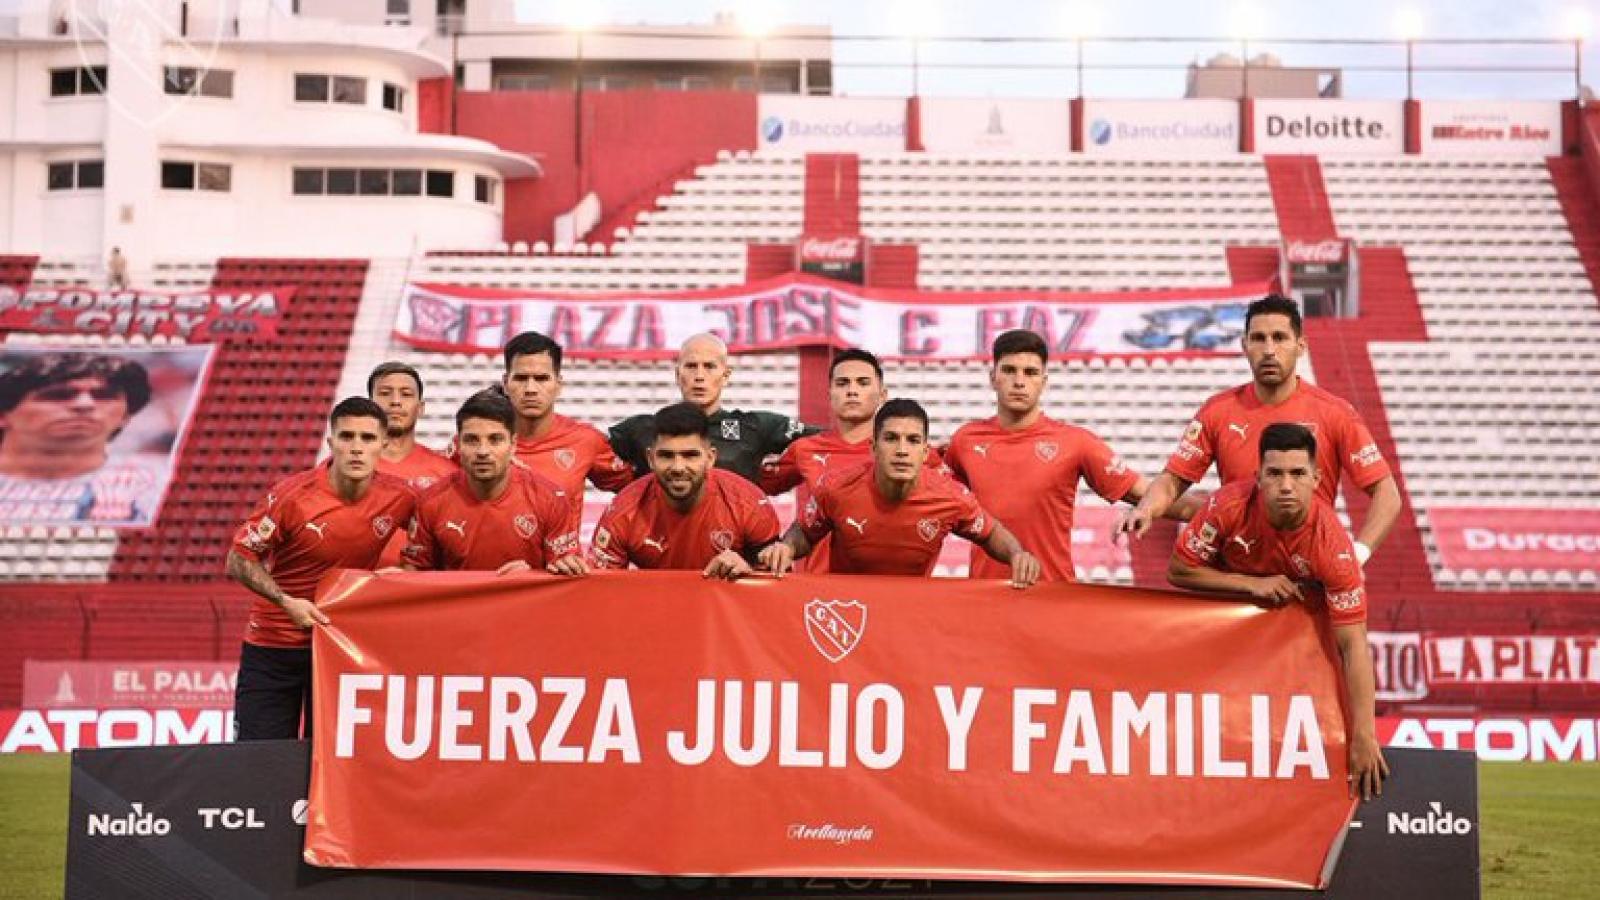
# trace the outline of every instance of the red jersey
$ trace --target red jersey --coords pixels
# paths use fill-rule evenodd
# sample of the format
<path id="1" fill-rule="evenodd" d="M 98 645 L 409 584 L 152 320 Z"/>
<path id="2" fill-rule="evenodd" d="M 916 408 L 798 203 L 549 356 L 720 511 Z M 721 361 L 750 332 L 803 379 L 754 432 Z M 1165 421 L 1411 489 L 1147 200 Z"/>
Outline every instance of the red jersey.
<path id="1" fill-rule="evenodd" d="M 742 553 L 777 540 L 779 528 L 772 506 L 761 490 L 736 473 L 711 467 L 697 505 L 686 514 L 671 507 L 654 475 L 639 479 L 621 492 L 602 515 L 595 530 L 589 559 L 596 568 L 623 569 L 631 563 L 641 569 L 702 569 L 719 553 L 731 549 Z"/>
<path id="2" fill-rule="evenodd" d="M 414 444 L 411 453 L 399 460 L 389 460 L 380 456 L 378 460 L 378 470 L 402 479 L 419 492 L 425 490 L 438 481 L 451 477 L 459 468 L 455 461 L 420 444 Z M 382 552 L 378 564 L 379 568 L 397 566 L 401 563 L 401 554 L 407 542 L 404 531 L 397 529 Z"/>
<path id="3" fill-rule="evenodd" d="M 1267 425 L 1282 422 L 1298 423 L 1310 429 L 1317 442 L 1317 463 L 1322 477 L 1316 494 L 1330 504 L 1336 502 L 1341 468 L 1349 471 L 1358 487 L 1366 489 L 1391 473 L 1368 429 L 1349 403 L 1301 379 L 1288 400 L 1275 406 L 1266 406 L 1258 399 L 1253 382 L 1212 396 L 1188 426 L 1175 453 L 1169 459 L 1166 470 L 1191 483 L 1201 480 L 1215 458 L 1222 484 L 1254 480 L 1259 464 L 1259 436 Z"/>
<path id="4" fill-rule="evenodd" d="M 1279 531 L 1268 522 L 1266 509 L 1255 482 L 1236 482 L 1213 492 L 1206 505 L 1181 531 L 1175 550 L 1176 556 L 1193 567 L 1206 566 L 1252 576 L 1282 575 L 1298 581 L 1317 583 L 1325 594 L 1323 601 L 1334 625 L 1365 623 L 1367 614 L 1363 572 L 1356 558 L 1352 541 L 1339 522 L 1332 506 L 1315 497 L 1305 523 L 1291 531 Z"/>
<path id="5" fill-rule="evenodd" d="M 340 568 L 373 569 L 385 545 L 395 532 L 403 532 L 414 514 L 416 492 L 398 478 L 380 471 L 374 474 L 365 493 L 355 502 L 346 502 L 332 489 L 328 462 L 278 482 L 238 529 L 231 548 L 241 556 L 264 565 L 280 588 L 288 595 L 311 600 L 322 576 Z M 258 596 L 252 604 L 244 641 L 263 647 L 302 647 L 310 645 L 310 631 L 297 627 L 280 606 Z"/>
<path id="6" fill-rule="evenodd" d="M 547 562 L 578 552 L 578 516 L 561 491 L 548 481 L 523 467 L 511 466 L 507 485 L 498 497 L 482 502 L 473 495 L 465 472 L 457 472 L 450 480 L 436 484 L 419 497 L 414 527 L 403 557 L 407 564 L 420 569 L 492 571 L 511 561 L 522 560 L 535 570 L 543 570 Z"/>
<path id="7" fill-rule="evenodd" d="M 633 469 L 615 454 L 607 438 L 593 426 L 551 413 L 552 424 L 546 433 L 536 438 L 514 438 L 514 453 L 516 459 L 561 489 L 577 514 L 581 517 L 585 479 L 602 491 L 617 492 L 634 480 Z M 458 456 L 456 443 L 453 438 L 446 452 L 452 457 Z"/>
<path id="8" fill-rule="evenodd" d="M 857 442 L 848 442 L 835 430 L 797 439 L 774 461 L 763 466 L 760 483 L 766 494 L 775 495 L 796 489 L 796 509 L 804 509 L 824 475 L 855 467 L 871 460 L 871 437 Z M 832 538 L 826 537 L 814 544 L 806 559 L 797 561 L 795 571 L 828 572 Z M 930 446 L 925 463 L 925 468 L 938 470 L 943 464 L 941 454 Z"/>
<path id="9" fill-rule="evenodd" d="M 1080 479 L 1110 503 L 1119 502 L 1140 479 L 1094 432 L 1042 416 L 1034 424 L 1022 429 L 1005 429 L 996 417 L 963 425 L 952 438 L 945 459 L 954 476 L 971 488 L 978 500 L 1014 534 L 1021 545 L 1040 560 L 1044 580 L 1073 581 L 1076 577 L 1070 548 L 1074 513 Z M 1009 578 L 1009 568 L 991 559 L 980 547 L 974 547 L 970 556 L 970 578 Z"/>
<path id="10" fill-rule="evenodd" d="M 985 541 L 994 530 L 995 522 L 968 489 L 941 471 L 924 470 L 910 496 L 895 504 L 880 494 L 875 479 L 876 464 L 871 462 L 823 478 L 801 516 L 801 527 L 812 545 L 831 532 L 833 539 L 830 572 L 847 573 L 926 576 L 932 572 L 945 537 L 953 533 L 972 542 Z"/>

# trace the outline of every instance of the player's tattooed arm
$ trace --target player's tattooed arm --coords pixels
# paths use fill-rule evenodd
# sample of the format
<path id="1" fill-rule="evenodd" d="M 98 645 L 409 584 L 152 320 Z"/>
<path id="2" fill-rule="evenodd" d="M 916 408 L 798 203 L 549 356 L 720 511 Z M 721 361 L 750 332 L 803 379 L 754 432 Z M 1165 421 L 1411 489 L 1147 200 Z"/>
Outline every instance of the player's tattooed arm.
<path id="1" fill-rule="evenodd" d="M 228 576 L 256 594 L 281 607 L 300 628 L 309 628 L 313 624 L 327 624 L 328 618 L 308 599 L 291 596 L 281 589 L 264 566 L 230 549 L 226 563 Z"/>
<path id="2" fill-rule="evenodd" d="M 757 559 L 761 566 L 771 571 L 774 576 L 781 577 L 791 568 L 794 561 L 808 555 L 812 548 L 801 526 L 797 523 L 790 526 L 781 540 L 775 542 L 762 549 Z"/>

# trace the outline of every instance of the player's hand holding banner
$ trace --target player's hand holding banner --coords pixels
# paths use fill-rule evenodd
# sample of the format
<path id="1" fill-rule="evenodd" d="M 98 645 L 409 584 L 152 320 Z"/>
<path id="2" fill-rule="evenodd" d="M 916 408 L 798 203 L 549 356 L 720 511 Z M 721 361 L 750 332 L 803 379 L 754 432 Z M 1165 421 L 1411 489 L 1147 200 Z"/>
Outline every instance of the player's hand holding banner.
<path id="1" fill-rule="evenodd" d="M 1327 881 L 1331 854 L 1354 806 L 1346 791 L 1346 752 L 1334 650 L 1303 607 L 1275 611 L 1148 591 L 1050 583 L 1019 593 L 1003 583 L 834 576 L 718 582 L 696 573 L 622 572 L 583 579 L 497 578 L 491 573 L 382 576 L 350 572 L 324 585 L 322 602 L 332 624 L 315 630 L 316 724 L 306 859 L 322 866 L 599 872 L 1163 882 L 1312 888 Z"/>

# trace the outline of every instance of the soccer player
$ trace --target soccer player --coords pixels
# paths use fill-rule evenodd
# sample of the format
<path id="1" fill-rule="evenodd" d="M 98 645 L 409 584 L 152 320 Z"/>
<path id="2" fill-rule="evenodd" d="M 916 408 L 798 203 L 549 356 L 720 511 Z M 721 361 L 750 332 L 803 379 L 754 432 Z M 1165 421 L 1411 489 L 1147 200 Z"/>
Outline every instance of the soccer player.
<path id="1" fill-rule="evenodd" d="M 718 449 L 716 467 L 734 472 L 752 483 L 759 483 L 761 465 L 768 456 L 780 454 L 798 437 L 817 432 L 790 418 L 774 412 L 723 409 L 720 398 L 731 377 L 726 344 L 711 334 L 699 334 L 688 339 L 681 347 L 676 363 L 676 376 L 682 399 L 699 407 L 710 418 L 712 443 Z M 651 443 L 652 415 L 631 416 L 610 430 L 611 446 L 641 477 L 650 471 L 645 452 Z"/>
<path id="2" fill-rule="evenodd" d="M 1354 543 L 1362 565 L 1386 538 L 1401 508 L 1400 490 L 1370 433 L 1349 403 L 1297 377 L 1296 363 L 1307 350 L 1299 310 L 1291 299 L 1272 294 L 1249 305 L 1242 344 L 1253 373 L 1252 382 L 1213 396 L 1190 422 L 1176 451 L 1135 508 L 1119 519 L 1115 533 L 1142 536 L 1155 518 L 1165 514 L 1173 502 L 1216 461 L 1221 482 L 1253 481 L 1258 463 L 1253 436 L 1272 423 L 1293 422 L 1307 425 L 1321 445 L 1319 496 L 1331 506 L 1335 503 L 1342 469 L 1373 499 Z"/>
<path id="3" fill-rule="evenodd" d="M 227 558 L 227 574 L 260 597 L 253 602 L 242 649 L 234 703 L 238 740 L 292 739 L 299 736 L 303 713 L 307 738 L 310 734 L 311 670 L 310 627 L 329 622 L 313 601 L 316 584 L 326 573 L 339 568 L 372 569 L 393 531 L 404 529 L 414 514 L 415 491 L 399 479 L 376 470 L 387 427 L 387 414 L 369 398 L 349 397 L 334 407 L 330 416 L 329 460 L 277 483 L 238 529 Z"/>
<path id="4" fill-rule="evenodd" d="M 781 578 L 797 558 L 804 558 L 823 536 L 833 534 L 830 572 L 845 573 L 926 576 L 932 572 L 945 536 L 952 533 L 982 546 L 994 558 L 1011 566 L 1011 583 L 1018 588 L 1032 586 L 1040 577 L 1040 564 L 1004 527 L 983 509 L 967 489 L 942 472 L 925 470 L 928 418 L 922 407 L 913 400 L 899 398 L 886 402 L 875 415 L 871 462 L 823 478 L 802 516 L 778 542 L 761 551 L 760 562 Z"/>
<path id="5" fill-rule="evenodd" d="M 454 474 L 459 468 L 453 460 L 418 443 L 415 436 L 416 426 L 425 409 L 423 381 L 416 368 L 400 362 L 391 361 L 380 364 L 370 374 L 367 381 L 367 395 L 387 413 L 387 440 L 377 460 L 378 470 L 402 479 L 419 491 Z M 407 539 L 402 531 L 397 530 L 380 558 L 379 567 L 397 566 Z"/>
<path id="6" fill-rule="evenodd" d="M 1048 346 L 1040 336 L 1028 330 L 1012 330 L 999 335 L 993 344 L 990 382 L 996 397 L 996 416 L 962 426 L 952 438 L 944 460 L 956 478 L 972 490 L 981 504 L 1011 528 L 1018 541 L 1039 555 L 1044 580 L 1072 581 L 1075 577 L 1071 544 L 1075 502 L 1081 480 L 1110 503 L 1138 501 L 1150 482 L 1132 469 L 1094 432 L 1045 416 L 1040 402 L 1048 381 Z M 999 565 L 975 547 L 970 558 L 970 578 L 996 578 L 1004 574 Z M 1185 518 L 1200 505 L 1194 497 L 1183 497 L 1173 507 Z"/>
<path id="7" fill-rule="evenodd" d="M 582 513 L 585 479 L 604 492 L 617 492 L 635 478 L 628 465 L 614 454 L 605 436 L 595 428 L 554 412 L 562 387 L 562 347 L 546 335 L 529 331 L 519 334 L 505 345 L 503 388 L 515 412 L 515 458 L 559 487 L 579 517 Z"/>
<path id="8" fill-rule="evenodd" d="M 61 352 L 7 358 L 0 365 L 0 518 L 15 523 L 83 522 L 113 524 L 150 524 L 160 500 L 167 463 L 164 453 L 113 453 L 109 444 L 150 401 L 152 392 L 148 373 L 139 362 L 104 354 Z"/>
<path id="9" fill-rule="evenodd" d="M 750 573 L 758 552 L 778 537 L 778 522 L 771 505 L 760 489 L 732 473 L 714 468 L 717 452 L 710 439 L 710 420 L 695 403 L 679 403 L 659 410 L 653 417 L 653 442 L 647 453 L 653 474 L 630 485 L 617 496 L 598 523 L 592 543 L 591 560 L 596 568 L 624 569 L 630 563 L 642 569 L 699 569 L 707 577 L 734 579 Z"/>
<path id="10" fill-rule="evenodd" d="M 587 574 L 578 539 L 578 513 L 558 487 L 526 466 L 513 464 L 513 431 L 516 421 L 509 399 L 491 388 L 471 396 L 456 413 L 457 443 L 462 469 L 421 494 L 403 561 L 406 568 L 487 571 L 505 574 L 543 569 L 555 574 L 574 576 Z"/>
<path id="11" fill-rule="evenodd" d="M 859 466 L 871 459 L 873 417 L 887 398 L 881 364 L 875 354 L 856 348 L 848 348 L 833 356 L 830 368 L 829 400 L 832 421 L 831 430 L 798 438 L 775 460 L 769 460 L 762 468 L 761 485 L 766 494 L 775 495 L 796 489 L 796 508 L 804 509 L 817 484 L 826 473 Z M 796 571 L 828 572 L 831 537 L 824 536 L 804 559 L 797 562 Z M 930 447 L 925 464 L 932 469 L 943 464 L 939 453 Z"/>
<path id="12" fill-rule="evenodd" d="M 1330 620 L 1342 660 L 1347 705 L 1351 719 L 1348 760 L 1352 794 L 1367 798 L 1379 794 L 1388 770 L 1375 735 L 1374 674 L 1366 637 L 1366 604 L 1363 577 L 1352 540 L 1340 524 L 1331 505 L 1317 495 L 1322 475 L 1317 462 L 1317 441 L 1308 429 L 1296 423 L 1273 423 L 1264 428 L 1258 439 L 1259 467 L 1254 481 L 1234 481 L 1217 491 L 1182 531 L 1170 561 L 1169 579 L 1176 587 L 1210 593 L 1247 594 L 1268 607 L 1280 607 L 1290 602 L 1310 602 Z"/>

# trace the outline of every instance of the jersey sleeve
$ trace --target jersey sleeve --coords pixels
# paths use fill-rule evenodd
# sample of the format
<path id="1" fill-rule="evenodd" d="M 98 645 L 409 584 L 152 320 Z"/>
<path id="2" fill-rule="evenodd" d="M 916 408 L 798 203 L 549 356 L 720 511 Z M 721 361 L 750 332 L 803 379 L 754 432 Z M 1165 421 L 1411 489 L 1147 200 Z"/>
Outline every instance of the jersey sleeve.
<path id="1" fill-rule="evenodd" d="M 1173 551 L 1177 558 L 1190 566 L 1199 567 L 1210 566 L 1217 557 L 1221 546 L 1226 536 L 1226 526 L 1224 513 L 1213 494 L 1202 509 L 1181 530 Z"/>
<path id="2" fill-rule="evenodd" d="M 402 563 L 425 572 L 434 569 L 438 558 L 436 541 L 429 523 L 429 516 L 423 505 L 419 503 L 412 519 L 406 544 L 401 553 Z"/>
<path id="3" fill-rule="evenodd" d="M 798 519 L 798 523 L 807 540 L 813 547 L 824 537 L 833 531 L 834 524 L 831 517 L 830 505 L 825 495 L 819 491 L 808 499 Z"/>
<path id="4" fill-rule="evenodd" d="M 258 563 L 269 556 L 287 540 L 286 533 L 292 523 L 285 520 L 292 514 L 292 505 L 284 502 L 279 490 L 275 489 L 262 499 L 246 518 L 237 531 L 230 548 L 242 557 Z"/>
<path id="5" fill-rule="evenodd" d="M 970 487 L 970 483 L 963 462 L 963 442 L 958 434 L 944 447 L 942 452 L 937 448 L 930 447 L 925 463 L 925 467 L 941 470 L 957 481 Z"/>
<path id="6" fill-rule="evenodd" d="M 959 483 L 950 482 L 951 493 L 957 504 L 956 520 L 951 530 L 958 536 L 975 543 L 981 543 L 989 538 L 998 523 L 981 505 L 974 494 Z"/>
<path id="7" fill-rule="evenodd" d="M 541 495 L 540 519 L 547 523 L 543 540 L 547 560 L 555 560 L 582 552 L 579 533 L 581 518 L 581 506 L 566 502 L 565 493 L 549 492 Z"/>
<path id="8" fill-rule="evenodd" d="M 1328 525 L 1322 529 L 1314 565 L 1314 574 L 1325 590 L 1330 622 L 1335 625 L 1356 624 L 1367 620 L 1367 606 L 1362 569 L 1356 559 L 1352 539 L 1330 514 Z"/>
<path id="9" fill-rule="evenodd" d="M 618 508 L 615 500 L 606 509 L 597 524 L 591 540 L 589 562 L 595 569 L 626 569 L 628 565 L 628 555 L 624 544 L 627 526 L 624 515 Z"/>
<path id="10" fill-rule="evenodd" d="M 594 436 L 594 454 L 587 473 L 588 480 L 597 488 L 603 491 L 614 493 L 620 490 L 634 480 L 635 474 L 631 465 L 615 452 L 611 444 L 595 431 Z"/>
<path id="11" fill-rule="evenodd" d="M 635 416 L 618 423 L 609 430 L 609 444 L 616 455 L 631 467 L 635 476 L 642 477 L 648 473 L 648 467 L 645 455 L 646 434 L 651 420 L 646 416 Z"/>
<path id="12" fill-rule="evenodd" d="M 1342 411 L 1339 424 L 1340 442 L 1344 453 L 1340 464 L 1351 476 L 1358 487 L 1364 490 L 1390 476 L 1390 469 L 1370 431 L 1353 408 L 1347 407 Z"/>
<path id="13" fill-rule="evenodd" d="M 798 462 L 797 444 L 791 443 L 776 460 L 763 464 L 760 476 L 760 488 L 768 495 L 776 495 L 788 492 L 802 483 L 803 479 Z"/>
<path id="14" fill-rule="evenodd" d="M 1193 483 L 1200 481 L 1213 462 L 1216 446 L 1216 436 L 1209 405 L 1200 410 L 1195 419 L 1187 425 L 1176 449 L 1167 462 L 1166 471 L 1186 481 Z"/>
<path id="15" fill-rule="evenodd" d="M 1110 503 L 1120 502 L 1138 482 L 1139 474 L 1131 469 L 1127 465 L 1104 440 L 1089 432 L 1081 432 L 1078 438 L 1080 445 L 1080 475 L 1098 495 Z M 1192 481 L 1199 479 L 1185 479 Z"/>
<path id="16" fill-rule="evenodd" d="M 763 497 L 758 501 L 747 504 L 743 511 L 740 525 L 744 546 L 748 555 L 777 540 L 779 533 L 779 525 L 776 513 L 770 501 Z"/>

